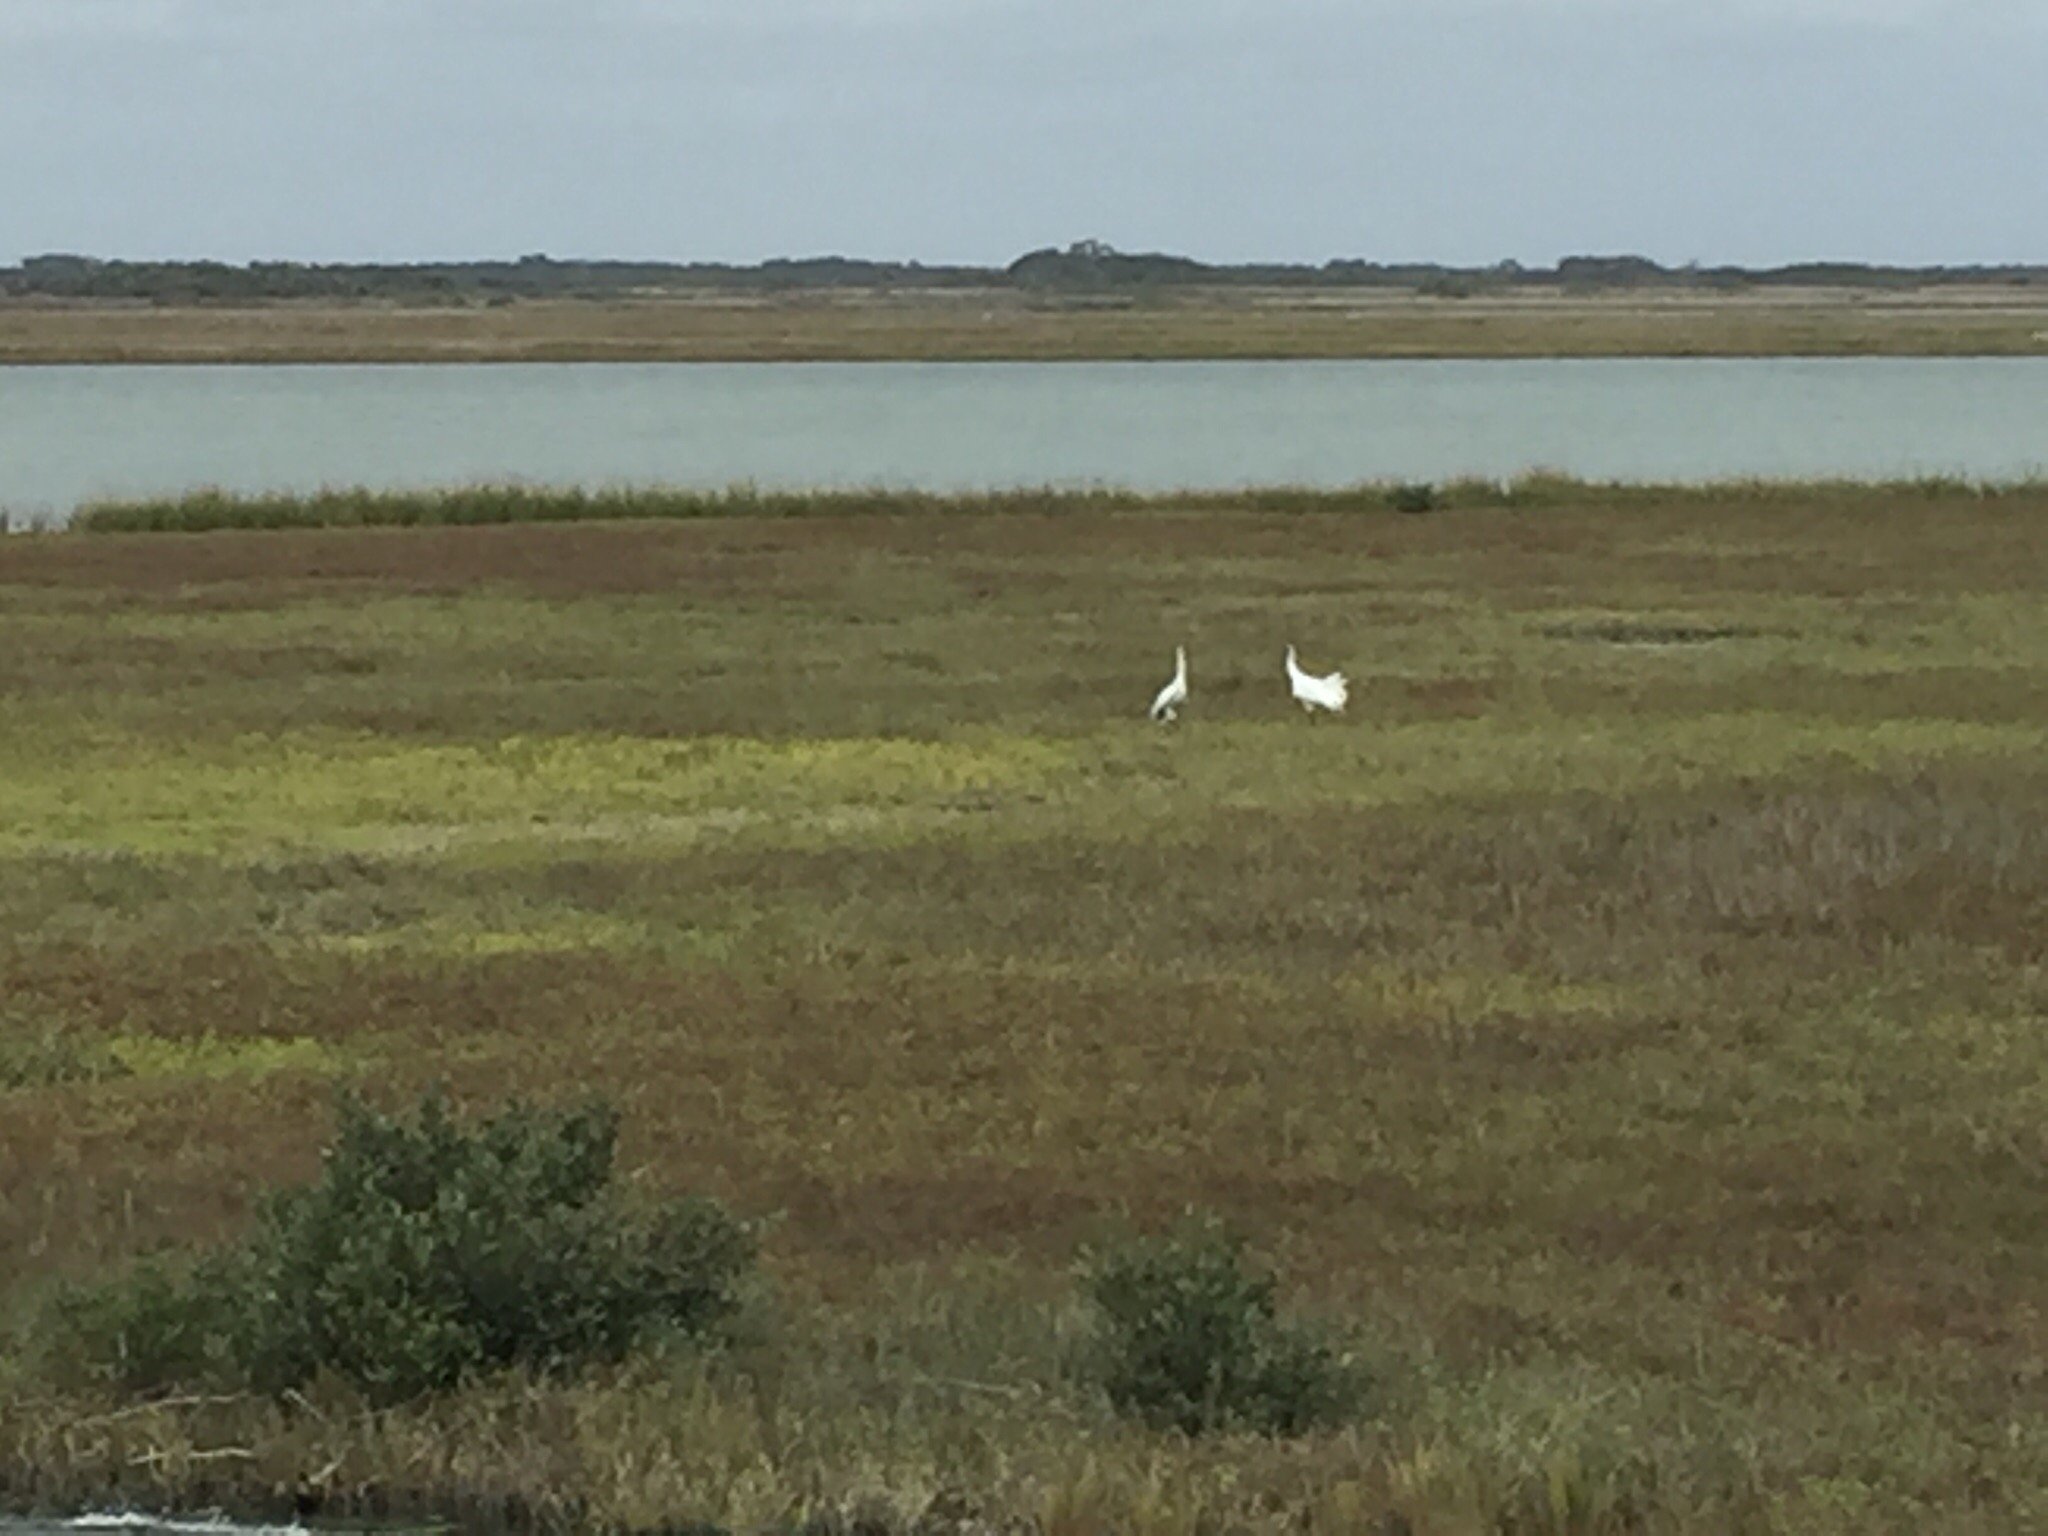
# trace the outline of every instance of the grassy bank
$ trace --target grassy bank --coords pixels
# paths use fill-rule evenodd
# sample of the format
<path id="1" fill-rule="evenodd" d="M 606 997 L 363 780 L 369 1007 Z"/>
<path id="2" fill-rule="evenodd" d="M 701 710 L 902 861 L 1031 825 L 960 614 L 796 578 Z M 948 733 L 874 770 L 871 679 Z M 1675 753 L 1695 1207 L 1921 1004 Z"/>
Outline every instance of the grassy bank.
<path id="1" fill-rule="evenodd" d="M 1114 487 L 1037 487 L 943 493 L 886 487 L 781 491 L 745 485 L 710 490 L 656 485 L 596 488 L 493 484 L 414 490 L 337 487 L 314 492 L 240 493 L 209 489 L 176 496 L 93 503 L 79 509 L 70 526 L 88 533 L 203 532 L 230 529 L 330 529 L 729 518 L 898 517 L 1144 513 L 1334 513 L 1611 507 L 1637 510 L 1722 507 L 1734 503 L 1801 511 L 1817 505 L 1863 507 L 1959 501 L 2037 503 L 2048 490 L 2041 482 L 1979 482 L 1946 476 L 1881 482 L 1750 480 L 1685 484 L 1601 483 L 1547 472 L 1498 479 L 1465 478 L 1446 482 L 1370 482 L 1344 487 L 1274 486 L 1153 492 Z"/>
<path id="2" fill-rule="evenodd" d="M 2040 1388 L 2048 1245 L 2039 1217 L 2048 999 L 2048 490 L 1946 495 L 1901 487 L 1665 493 L 1563 488 L 1542 509 L 1466 504 L 1455 517 L 1302 517 L 1090 507 L 953 518 L 732 516 L 632 523 L 11 539 L 0 557 L 0 1501 L 454 1512 L 482 1522 L 655 1527 L 1093 1531 L 2014 1532 L 2048 1521 L 2048 1401 Z M 234 1238 L 266 1190 L 313 1175 L 339 1086 L 395 1103 L 440 1080 L 467 1106 L 600 1094 L 621 1108 L 621 1177 L 648 1196 L 701 1192 L 762 1223 L 761 1284 L 732 1343 L 374 1407 L 331 1380 L 277 1400 L 221 1391 L 153 1405 L 60 1372 L 47 1354 L 46 1298 L 162 1246 Z M 1071 1365 L 1081 1323 L 1074 1262 L 1107 1233 L 1164 1226 L 1192 1206 L 1232 1218 L 1277 1266 L 1289 1304 L 1340 1329 L 1374 1386 L 1358 1419 L 1295 1438 L 1175 1435 L 1123 1417 Z M 1352 676 L 1350 716 L 1309 722 L 1285 698 L 1281 650 Z M 1172 730 L 1142 719 L 1179 642 L 1191 648 L 1192 705 Z"/>
<path id="3" fill-rule="evenodd" d="M 1720 295 L 1606 293 L 1450 299 L 1394 290 L 1242 290 L 1051 298 L 1004 290 L 615 301 L 526 300 L 485 307 L 293 302 L 245 306 L 27 302 L 0 304 L 0 363 L 85 363 L 645 361 L 956 361 L 1250 358 L 1944 355 L 2040 355 L 2048 351 L 2048 299 L 2039 288 L 2016 286 L 1888 292 L 1809 290 Z"/>

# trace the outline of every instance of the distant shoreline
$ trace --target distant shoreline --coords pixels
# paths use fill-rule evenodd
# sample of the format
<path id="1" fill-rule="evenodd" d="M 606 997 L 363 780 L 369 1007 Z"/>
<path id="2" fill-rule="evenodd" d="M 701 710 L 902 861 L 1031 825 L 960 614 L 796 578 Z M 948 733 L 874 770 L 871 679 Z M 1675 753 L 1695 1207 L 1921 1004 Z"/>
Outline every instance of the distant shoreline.
<path id="1" fill-rule="evenodd" d="M 651 486 L 596 489 L 489 483 L 425 491 L 337 488 L 315 493 L 234 494 L 215 491 L 86 504 L 64 526 L 71 534 L 183 534 L 226 531 L 441 529 L 485 526 L 702 522 L 741 518 L 780 520 L 859 517 L 998 516 L 1071 517 L 1084 514 L 1418 514 L 1612 507 L 1633 511 L 1670 506 L 1904 506 L 1987 501 L 2033 506 L 2048 495 L 2048 481 L 2030 478 L 1981 482 L 1935 475 L 1913 479 L 1736 479 L 1696 483 L 1601 481 L 1556 474 L 1527 474 L 1506 479 L 1462 478 L 1439 482 L 1366 482 L 1339 488 L 1275 485 L 1214 490 L 1147 491 L 1110 487 L 1079 489 L 1044 487 L 957 493 L 881 488 L 780 491 L 741 486 L 720 490 Z"/>
<path id="2" fill-rule="evenodd" d="M 1736 294 L 1624 289 L 1588 295 L 1538 291 L 1448 297 L 1392 288 L 1227 288 L 1047 295 L 1000 288 L 814 290 L 780 295 L 716 292 L 691 297 L 522 299 L 444 304 L 308 300 L 173 305 L 125 300 L 0 299 L 0 365 L 577 362 L 1126 361 L 1671 357 L 2048 356 L 2048 288 L 2015 283 L 1918 289 L 1765 289 Z"/>

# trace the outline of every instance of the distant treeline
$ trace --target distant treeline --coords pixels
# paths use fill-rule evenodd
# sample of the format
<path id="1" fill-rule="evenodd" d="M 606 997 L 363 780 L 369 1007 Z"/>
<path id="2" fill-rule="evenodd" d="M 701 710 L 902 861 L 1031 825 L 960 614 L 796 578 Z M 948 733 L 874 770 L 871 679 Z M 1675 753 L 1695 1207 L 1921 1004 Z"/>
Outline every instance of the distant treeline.
<path id="1" fill-rule="evenodd" d="M 544 298 L 602 299 L 699 293 L 1011 288 L 1026 291 L 1086 293 L 1189 287 L 1395 288 L 1454 298 L 1533 288 L 1574 290 L 1657 289 L 1734 291 L 1753 288 L 1842 287 L 1885 289 L 1988 283 L 2048 285 L 2048 265 L 1893 267 L 1847 262 L 1813 262 L 1761 269 L 1690 264 L 1671 268 L 1640 256 L 1571 256 L 1548 268 L 1509 261 L 1486 267 L 1339 259 L 1317 265 L 1268 263 L 1216 265 L 1164 253 L 1123 253 L 1095 240 L 1059 248 L 1035 250 L 1001 268 L 825 257 L 771 260 L 754 265 L 562 259 L 534 253 L 514 260 L 397 264 L 108 260 L 73 254 L 44 254 L 0 270 L 0 297 L 196 303 L 266 300 L 376 300 L 417 303 L 478 303 Z"/>

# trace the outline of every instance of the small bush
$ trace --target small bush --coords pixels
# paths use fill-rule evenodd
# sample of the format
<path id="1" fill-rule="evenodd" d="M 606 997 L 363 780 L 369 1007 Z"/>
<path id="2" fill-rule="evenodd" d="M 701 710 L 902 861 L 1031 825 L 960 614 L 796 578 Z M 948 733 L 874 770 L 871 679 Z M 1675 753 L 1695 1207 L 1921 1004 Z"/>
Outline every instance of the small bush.
<path id="1" fill-rule="evenodd" d="M 410 1118 L 382 1115 L 348 1099 L 318 1181 L 272 1198 L 245 1241 L 179 1272 L 155 1263 L 59 1303 L 65 1330 L 92 1366 L 134 1390 L 221 1379 L 276 1393 L 332 1371 L 381 1402 L 446 1388 L 474 1374 L 515 1365 L 546 1369 L 621 1356 L 652 1332 L 709 1335 L 731 1315 L 754 1249 L 748 1230 L 712 1203 L 687 1199 L 642 1212 L 624 1210 L 609 1194 L 617 1120 L 606 1106 L 548 1115 L 515 1104 L 472 1129 L 456 1125 L 443 1098 L 430 1095 Z"/>
<path id="2" fill-rule="evenodd" d="M 1427 482 L 1410 482 L 1393 485 L 1388 492 L 1388 502 L 1394 511 L 1411 514 L 1421 514 L 1437 510 L 1444 504 L 1435 484 Z"/>
<path id="3" fill-rule="evenodd" d="M 1161 1239 L 1135 1241 L 1084 1264 L 1083 1287 L 1096 1312 L 1096 1365 L 1102 1384 L 1118 1409 L 1191 1434 L 1224 1428 L 1289 1435 L 1342 1419 L 1356 1409 L 1364 1383 L 1323 1338 L 1303 1326 L 1280 1320 L 1275 1303 L 1276 1282 L 1271 1273 L 1248 1264 L 1241 1242 L 1209 1222 Z"/>
<path id="4" fill-rule="evenodd" d="M 1481 291 L 1478 282 L 1469 276 L 1445 274 L 1427 277 L 1418 286 L 1418 294 L 1427 297 L 1457 299 L 1464 299 L 1476 296 Z"/>

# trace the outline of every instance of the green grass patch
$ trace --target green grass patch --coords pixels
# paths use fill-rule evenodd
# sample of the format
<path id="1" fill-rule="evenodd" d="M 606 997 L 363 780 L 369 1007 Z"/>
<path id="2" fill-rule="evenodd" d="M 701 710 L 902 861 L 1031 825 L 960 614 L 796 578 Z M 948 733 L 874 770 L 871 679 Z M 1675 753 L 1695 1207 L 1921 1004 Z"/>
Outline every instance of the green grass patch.
<path id="1" fill-rule="evenodd" d="M 121 849 L 150 854 L 243 852 L 299 845 L 375 851 L 436 850 L 474 842 L 533 839 L 684 840 L 759 826 L 769 835 L 828 835 L 861 825 L 865 813 L 938 805 L 960 796 L 1015 793 L 1051 783 L 1071 768 L 1072 755 L 1055 744 L 1032 741 L 796 740 L 507 739 L 490 746 L 395 745 L 372 738 L 301 736 L 248 739 L 166 755 L 144 739 L 110 743 L 62 763 L 15 758 L 0 781 L 0 847 L 23 853 L 43 848 Z"/>
<path id="2" fill-rule="evenodd" d="M 22 1017 L 0 1016 L 0 1093 L 26 1091 L 103 1081 L 128 1075 L 133 1069 L 115 1044 L 61 1026 L 33 1023 Z"/>
<path id="3" fill-rule="evenodd" d="M 182 1080 L 215 1080 L 237 1077 L 258 1078 L 285 1071 L 327 1074 L 339 1070 L 347 1060 L 333 1046 L 306 1039 L 169 1039 L 151 1036 L 124 1036 L 107 1041 L 106 1049 L 127 1075 L 141 1081 Z"/>

